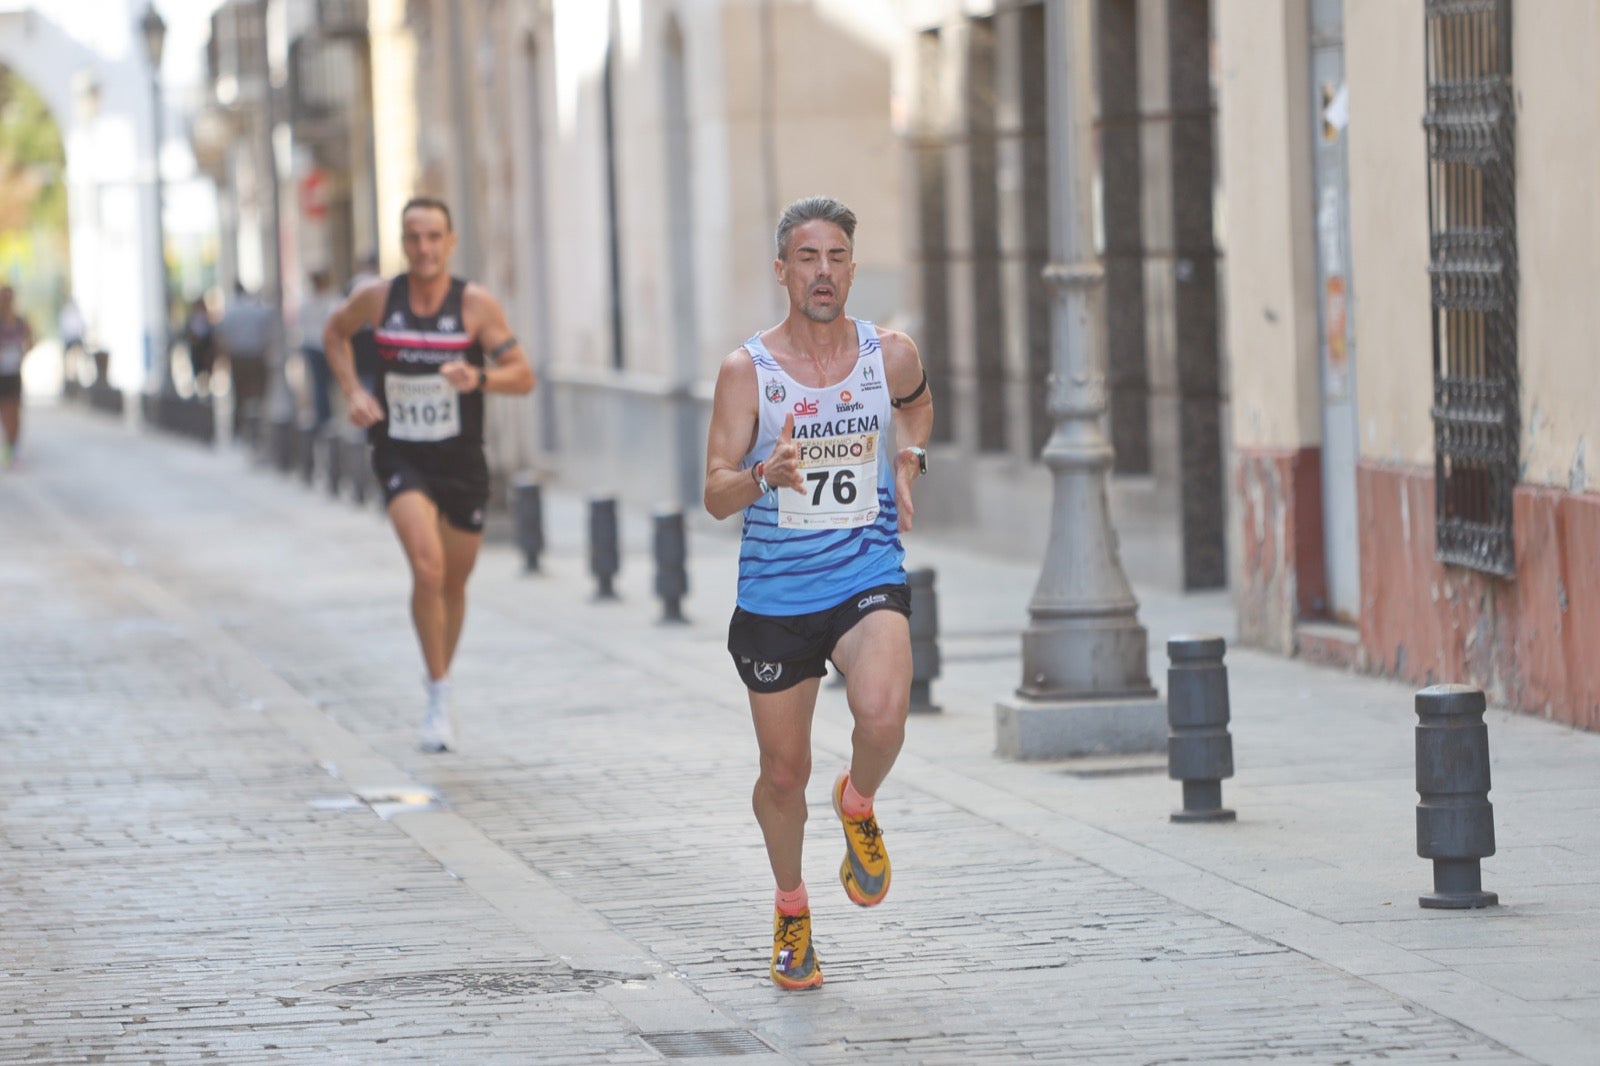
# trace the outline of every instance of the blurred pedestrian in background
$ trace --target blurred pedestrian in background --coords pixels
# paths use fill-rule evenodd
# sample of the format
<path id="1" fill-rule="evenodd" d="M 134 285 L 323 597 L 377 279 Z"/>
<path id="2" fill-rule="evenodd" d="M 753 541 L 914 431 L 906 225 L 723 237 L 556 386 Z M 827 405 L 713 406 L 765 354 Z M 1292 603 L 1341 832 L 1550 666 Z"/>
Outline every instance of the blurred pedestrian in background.
<path id="1" fill-rule="evenodd" d="M 80 381 L 80 371 L 86 352 L 86 322 L 74 300 L 68 295 L 57 312 L 57 330 L 62 348 L 62 364 L 65 377 L 74 381 Z"/>
<path id="2" fill-rule="evenodd" d="M 0 424 L 3 428 L 4 441 L 0 456 L 0 464 L 7 468 L 12 466 L 20 439 L 22 410 L 22 365 L 25 357 L 34 344 L 34 336 L 30 324 L 15 311 L 15 290 L 9 285 L 0 286 Z"/>
<path id="3" fill-rule="evenodd" d="M 319 430 L 330 421 L 332 414 L 331 392 L 332 376 L 324 349 L 323 330 L 331 314 L 341 301 L 333 287 L 331 273 L 324 268 L 310 273 L 311 289 L 301 301 L 298 318 L 298 327 L 301 335 L 300 350 L 306 370 L 306 384 L 310 397 L 314 428 Z"/>
<path id="4" fill-rule="evenodd" d="M 191 301 L 184 324 L 184 334 L 196 395 L 205 395 L 209 393 L 211 375 L 215 361 L 216 347 L 215 327 L 204 294 Z"/>
<path id="5" fill-rule="evenodd" d="M 264 405 L 268 375 L 268 357 L 272 334 L 272 309 L 240 284 L 236 284 L 235 291 L 216 330 L 219 353 L 227 363 L 233 398 L 233 433 L 236 440 L 240 438 L 246 425 L 259 426 Z"/>

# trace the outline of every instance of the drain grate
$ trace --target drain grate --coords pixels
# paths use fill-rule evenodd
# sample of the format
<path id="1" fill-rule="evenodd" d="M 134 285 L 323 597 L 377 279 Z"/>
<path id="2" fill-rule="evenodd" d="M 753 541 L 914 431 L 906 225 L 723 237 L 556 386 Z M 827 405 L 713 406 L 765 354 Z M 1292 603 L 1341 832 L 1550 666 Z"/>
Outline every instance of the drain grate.
<path id="1" fill-rule="evenodd" d="M 603 971 L 550 968 L 500 971 L 462 970 L 419 973 L 353 981 L 329 987 L 325 991 L 331 995 L 354 997 L 433 997 L 463 994 L 498 996 L 522 996 L 591 991 L 611 984 L 648 980 L 643 976 Z"/>
<path id="2" fill-rule="evenodd" d="M 743 1030 L 712 1030 L 639 1034 L 651 1048 L 668 1058 L 688 1058 L 706 1056 L 729 1056 L 771 1053 L 774 1049 L 750 1032 Z"/>

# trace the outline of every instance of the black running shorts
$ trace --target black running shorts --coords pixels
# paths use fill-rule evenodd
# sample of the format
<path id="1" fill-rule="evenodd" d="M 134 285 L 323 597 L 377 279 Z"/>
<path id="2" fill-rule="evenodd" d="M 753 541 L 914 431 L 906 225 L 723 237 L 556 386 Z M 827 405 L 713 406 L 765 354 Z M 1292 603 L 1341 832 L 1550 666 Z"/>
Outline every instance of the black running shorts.
<path id="1" fill-rule="evenodd" d="M 448 476 L 419 467 L 388 448 L 374 448 L 372 452 L 372 466 L 384 495 L 386 505 L 402 492 L 419 491 L 430 499 L 452 527 L 470 533 L 482 533 L 489 492 L 487 479 Z"/>
<path id="2" fill-rule="evenodd" d="M 20 374 L 5 374 L 0 376 L 0 398 L 20 397 L 22 393 L 22 379 Z"/>
<path id="3" fill-rule="evenodd" d="M 885 609 L 911 616 L 909 587 L 903 583 L 877 586 L 854 594 L 832 608 L 794 616 L 757 615 L 736 606 L 729 627 L 728 648 L 743 683 L 755 693 L 781 692 L 807 679 L 827 675 L 826 663 L 839 639 L 867 614 Z"/>

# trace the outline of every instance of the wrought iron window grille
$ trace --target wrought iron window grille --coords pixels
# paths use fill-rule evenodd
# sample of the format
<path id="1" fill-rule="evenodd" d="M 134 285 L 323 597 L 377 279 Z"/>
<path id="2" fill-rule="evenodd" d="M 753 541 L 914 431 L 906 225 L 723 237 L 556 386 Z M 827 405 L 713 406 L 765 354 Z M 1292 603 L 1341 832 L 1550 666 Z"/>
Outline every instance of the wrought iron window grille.
<path id="1" fill-rule="evenodd" d="M 1519 474 L 1520 422 L 1517 344 L 1517 265 L 1515 219 L 1515 103 L 1511 75 L 1511 0 L 1425 0 L 1429 202 L 1437 557 L 1442 562 L 1509 577 L 1514 575 L 1513 498 Z"/>

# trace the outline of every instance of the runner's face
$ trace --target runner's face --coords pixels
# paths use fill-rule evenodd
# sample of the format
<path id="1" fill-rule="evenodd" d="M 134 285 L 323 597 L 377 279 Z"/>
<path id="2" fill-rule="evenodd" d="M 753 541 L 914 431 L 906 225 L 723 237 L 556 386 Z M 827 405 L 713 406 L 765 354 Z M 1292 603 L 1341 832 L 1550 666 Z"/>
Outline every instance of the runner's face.
<path id="1" fill-rule="evenodd" d="M 402 222 L 402 244 L 410 275 L 419 280 L 428 280 L 447 272 L 449 260 L 456 243 L 456 237 L 448 227 L 443 211 L 429 207 L 414 207 L 405 213 Z"/>
<path id="2" fill-rule="evenodd" d="M 792 310 L 797 310 L 813 321 L 826 323 L 836 320 L 843 311 L 855 271 L 851 245 L 842 228 L 831 222 L 812 220 L 797 227 L 790 235 L 787 258 L 775 261 L 776 277 L 788 292 Z"/>

